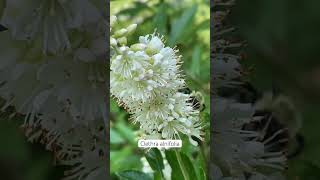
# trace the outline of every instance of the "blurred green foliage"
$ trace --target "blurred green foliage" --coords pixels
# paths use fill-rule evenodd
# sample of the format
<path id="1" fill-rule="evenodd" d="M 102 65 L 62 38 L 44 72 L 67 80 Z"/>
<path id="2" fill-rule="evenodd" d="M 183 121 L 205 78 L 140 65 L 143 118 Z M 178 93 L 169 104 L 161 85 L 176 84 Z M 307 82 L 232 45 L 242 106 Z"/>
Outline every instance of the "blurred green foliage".
<path id="1" fill-rule="evenodd" d="M 116 15 L 122 24 L 118 24 L 123 27 L 133 23 L 139 24 L 137 30 L 128 40 L 128 45 L 137 41 L 139 36 L 150 34 L 156 32 L 164 36 L 167 45 L 178 49 L 183 61 L 183 73 L 186 77 L 187 86 L 193 91 L 200 91 L 204 97 L 206 109 L 201 114 L 205 132 L 204 142 L 200 146 L 196 147 L 190 145 L 187 138 L 183 140 L 183 146 L 180 152 L 172 152 L 168 160 L 170 165 L 170 158 L 175 158 L 180 157 L 182 161 L 186 163 L 186 167 L 191 178 L 196 176 L 196 179 L 205 179 L 206 176 L 207 162 L 209 158 L 210 118 L 210 38 L 210 9 L 208 0 L 175 0 L 177 1 L 165 0 L 139 1 L 132 0 L 115 0 L 111 2 L 111 15 Z M 110 169 L 113 179 L 129 179 L 132 177 L 160 179 L 162 176 L 159 170 L 163 168 L 161 163 L 163 158 L 160 152 L 153 150 L 147 153 L 143 150 L 137 147 L 137 139 L 139 132 L 139 126 L 132 124 L 129 120 L 129 115 L 121 108 L 117 104 L 111 97 L 111 101 L 110 156 Z M 146 157 L 152 169 L 156 171 L 152 174 L 147 177 L 141 173 L 143 165 L 140 159 L 145 156 Z M 183 176 L 171 177 L 174 179 L 183 179 Z"/>
<path id="2" fill-rule="evenodd" d="M 54 167 L 54 161 L 52 152 L 46 151 L 44 147 L 37 143 L 33 143 L 28 142 L 24 135 L 23 129 L 20 126 L 23 119 L 19 118 L 12 119 L 8 119 L 7 116 L 2 116 L 0 120 L 0 179 L 7 180 L 53 180 L 61 179 L 63 177 L 64 167 L 60 166 Z"/>

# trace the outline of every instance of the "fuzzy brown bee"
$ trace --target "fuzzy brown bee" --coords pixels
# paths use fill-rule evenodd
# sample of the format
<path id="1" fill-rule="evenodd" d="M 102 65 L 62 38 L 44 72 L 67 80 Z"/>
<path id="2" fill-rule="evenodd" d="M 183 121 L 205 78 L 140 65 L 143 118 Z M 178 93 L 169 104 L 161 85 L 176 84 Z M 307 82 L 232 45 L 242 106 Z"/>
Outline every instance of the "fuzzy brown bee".
<path id="1" fill-rule="evenodd" d="M 183 88 L 178 91 L 185 94 L 190 94 L 191 96 L 190 100 L 187 101 L 190 103 L 192 103 L 193 108 L 196 110 L 203 111 L 206 107 L 204 103 L 203 97 L 202 96 L 199 92 L 191 91 L 190 88 L 186 87 L 187 88 Z"/>
<path id="2" fill-rule="evenodd" d="M 192 107 L 196 110 L 203 111 L 206 107 L 204 103 L 204 100 L 202 96 L 198 91 L 198 93 L 194 91 L 191 91 L 190 88 L 186 87 L 184 88 L 178 90 L 178 91 L 185 94 L 190 94 L 191 96 L 191 98 L 187 101 L 190 103 L 192 103 Z M 196 137 L 195 136 L 191 136 L 191 138 L 199 144 L 201 145 L 202 143 L 202 141 Z"/>
<path id="3" fill-rule="evenodd" d="M 7 28 L 0 24 L 0 32 L 3 31 L 7 30 Z"/>
<path id="4" fill-rule="evenodd" d="M 304 144 L 303 137 L 299 134 L 299 130 L 301 126 L 301 119 L 300 115 L 290 99 L 290 98 L 283 95 L 275 95 L 271 93 L 267 93 L 259 100 L 255 103 L 256 111 L 252 118 L 261 117 L 257 120 L 244 125 L 243 129 L 248 130 L 255 130 L 261 134 L 259 141 L 264 142 L 267 152 L 284 152 L 289 159 L 297 155 L 302 151 Z"/>
<path id="5" fill-rule="evenodd" d="M 300 153 L 304 145 L 303 138 L 299 133 L 301 126 L 301 116 L 299 112 L 294 105 L 294 104 L 289 97 L 282 95 L 276 95 L 269 93 L 264 96 L 261 100 L 256 103 L 256 107 L 258 110 L 265 109 L 271 117 L 271 121 L 270 126 L 268 131 L 276 135 L 274 140 L 278 142 L 273 142 L 278 144 L 278 146 L 274 146 L 273 148 L 279 149 L 284 148 L 288 151 L 282 150 L 287 152 L 287 157 L 290 158 Z M 285 138 L 288 141 L 285 146 L 279 146 L 279 142 L 284 141 Z M 283 133 L 279 133 L 275 130 L 279 130 L 281 128 Z"/>
<path id="6" fill-rule="evenodd" d="M 247 130 L 259 132 L 260 136 L 256 139 L 255 140 L 262 142 L 265 146 L 266 147 L 266 151 L 271 152 L 282 152 L 286 154 L 288 154 L 288 143 L 290 138 L 289 137 L 289 131 L 285 124 L 280 123 L 280 122 L 277 118 L 272 115 L 272 112 L 266 111 L 258 111 L 256 112 L 255 112 L 254 116 L 258 117 L 262 117 L 261 119 L 248 123 L 243 126 L 243 130 Z M 255 138 L 250 138 L 253 139 Z"/>
<path id="7" fill-rule="evenodd" d="M 219 95 L 226 98 L 231 98 L 241 103 L 252 103 L 255 107 L 255 112 L 253 115 L 253 121 L 244 125 L 242 130 L 249 130 L 258 132 L 260 135 L 257 140 L 264 143 L 267 151 L 270 152 L 282 152 L 286 154 L 287 158 L 291 158 L 299 154 L 303 150 L 304 144 L 304 138 L 299 132 L 301 125 L 301 118 L 299 113 L 290 98 L 275 91 L 261 95 L 262 94 L 256 91 L 251 84 L 247 82 L 237 86 L 219 90 Z"/>

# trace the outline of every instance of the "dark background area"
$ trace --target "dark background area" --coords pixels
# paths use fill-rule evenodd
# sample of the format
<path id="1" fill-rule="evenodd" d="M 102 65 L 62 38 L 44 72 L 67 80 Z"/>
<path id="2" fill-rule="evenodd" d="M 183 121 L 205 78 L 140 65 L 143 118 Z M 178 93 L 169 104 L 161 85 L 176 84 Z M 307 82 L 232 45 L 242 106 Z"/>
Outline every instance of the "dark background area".
<path id="1" fill-rule="evenodd" d="M 24 131 L 20 123 L 23 119 L 8 119 L 5 117 L 1 116 L 0 121 L 0 179 L 7 180 L 55 180 L 62 179 L 65 168 L 61 166 L 54 166 L 54 162 L 53 153 L 46 151 L 44 146 L 38 143 L 29 143 L 24 135 Z"/>
<path id="2" fill-rule="evenodd" d="M 246 58 L 242 63 L 248 68 L 252 69 L 249 78 L 250 83 L 261 92 L 269 91 L 276 89 L 282 94 L 290 96 L 297 108 L 296 111 L 300 112 L 302 117 L 302 127 L 299 132 L 304 138 L 304 146 L 301 153 L 297 156 L 289 160 L 288 180 L 318 180 L 320 177 L 320 158 L 319 154 L 320 150 L 319 138 L 320 116 L 320 53 L 320 38 L 319 34 L 320 30 L 320 1 L 314 0 L 299 1 L 295 0 L 267 0 L 263 1 L 247 0 L 242 0 L 237 2 L 232 12 L 231 22 L 238 28 L 241 38 L 247 40 Z"/>
<path id="3" fill-rule="evenodd" d="M 54 162 L 55 162 L 53 153 L 45 150 L 45 146 L 39 143 L 30 143 L 27 139 L 24 134 L 24 130 L 21 125 L 21 122 L 23 122 L 23 116 L 12 118 L 10 118 L 10 113 L 1 110 L 0 115 L 0 179 L 7 180 L 53 180 L 62 179 L 65 169 L 63 166 L 54 166 Z M 8 29 L 0 24 L 0 32 L 8 30 Z M 1 104 L 3 103 L 3 99 L 0 99 Z"/>

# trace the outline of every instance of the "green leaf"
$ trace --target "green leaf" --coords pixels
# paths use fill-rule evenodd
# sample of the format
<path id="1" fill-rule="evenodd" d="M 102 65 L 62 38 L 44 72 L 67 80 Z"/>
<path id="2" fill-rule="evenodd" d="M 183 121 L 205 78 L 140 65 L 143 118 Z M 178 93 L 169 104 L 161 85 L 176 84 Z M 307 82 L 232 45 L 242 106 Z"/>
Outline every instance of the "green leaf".
<path id="1" fill-rule="evenodd" d="M 171 167 L 172 171 L 171 177 L 172 179 L 173 180 L 183 179 L 183 175 L 180 168 L 179 164 L 177 160 L 177 158 L 175 154 L 175 151 L 171 150 L 167 150 L 166 152 L 165 150 L 165 155 L 167 160 Z"/>
<path id="2" fill-rule="evenodd" d="M 167 31 L 166 27 L 168 19 L 167 17 L 167 13 L 165 13 L 167 8 L 168 8 L 166 4 L 167 3 L 164 3 L 160 4 L 156 14 L 154 17 L 153 22 L 154 27 L 156 27 L 158 32 L 163 35 L 167 33 Z"/>
<path id="3" fill-rule="evenodd" d="M 160 174 L 160 180 L 163 175 L 162 171 L 164 168 L 163 160 L 160 150 L 156 148 L 153 148 L 149 150 L 149 151 L 145 156 L 150 166 L 156 173 L 154 174 L 155 178 L 153 179 L 159 179 L 158 175 L 159 176 Z"/>
<path id="4" fill-rule="evenodd" d="M 110 143 L 113 144 L 120 144 L 125 142 L 124 138 L 116 131 L 112 128 L 110 128 Z"/>
<path id="5" fill-rule="evenodd" d="M 117 130 L 118 130 L 119 134 L 120 134 L 132 144 L 134 145 L 138 145 L 136 143 L 135 137 L 136 137 L 133 130 L 123 122 L 120 122 L 115 125 Z"/>
<path id="6" fill-rule="evenodd" d="M 149 152 L 145 154 L 145 156 L 151 168 L 155 171 L 157 171 L 162 172 L 162 171 L 164 168 L 163 159 L 160 151 L 156 148 L 152 148 Z"/>
<path id="7" fill-rule="evenodd" d="M 203 21 L 195 27 L 195 30 L 198 31 L 205 30 L 210 28 L 210 19 L 208 19 Z"/>
<path id="8" fill-rule="evenodd" d="M 199 173 L 199 180 L 207 180 L 206 174 L 203 168 L 201 167 L 200 166 Z"/>
<path id="9" fill-rule="evenodd" d="M 121 10 L 118 14 L 120 15 L 124 15 L 135 16 L 142 12 L 143 11 L 147 10 L 151 10 L 151 9 L 146 3 L 138 2 L 134 2 L 134 5 L 133 5 L 129 8 Z"/>
<path id="10" fill-rule="evenodd" d="M 210 20 L 208 19 L 209 20 L 205 20 L 198 24 L 192 23 L 190 23 L 192 24 L 187 26 L 190 28 L 185 29 L 183 34 L 181 38 L 180 38 L 178 42 L 188 46 L 189 44 L 193 46 L 195 43 L 195 42 L 201 42 L 201 44 L 207 44 L 209 45 L 210 41 L 208 37 L 211 35 L 209 35 L 210 27 Z M 201 39 L 205 38 L 208 42 L 206 43 L 206 42 Z M 203 30 L 207 30 L 208 32 L 209 33 L 204 33 L 205 31 Z M 194 38 L 189 38 L 192 37 Z M 197 43 L 198 44 L 200 43 Z"/>
<path id="11" fill-rule="evenodd" d="M 190 68 L 191 68 L 191 72 L 194 77 L 198 77 L 200 74 L 200 67 L 201 53 L 202 49 L 201 51 L 201 47 L 200 45 L 196 45 L 194 48 L 192 55 L 192 60 Z"/>
<path id="12" fill-rule="evenodd" d="M 195 180 L 198 179 L 196 173 L 195 169 L 194 168 L 193 164 L 189 157 L 185 154 L 181 152 L 180 153 L 180 154 L 183 164 L 185 168 L 188 173 L 191 180 Z"/>
<path id="13" fill-rule="evenodd" d="M 154 180 L 163 180 L 163 176 L 162 173 L 158 172 L 155 172 L 154 175 Z"/>
<path id="14" fill-rule="evenodd" d="M 172 30 L 170 34 L 169 42 L 169 46 L 173 46 L 183 37 L 185 30 L 186 32 L 188 28 L 192 28 L 189 26 L 191 26 L 193 19 L 197 10 L 197 5 L 193 5 L 192 7 L 184 12 L 181 17 L 176 20 L 172 23 Z"/>
<path id="15" fill-rule="evenodd" d="M 118 105 L 114 99 L 112 98 L 110 98 L 110 103 L 111 101 L 110 106 L 110 112 L 116 113 L 120 112 L 120 109 Z"/>
<path id="16" fill-rule="evenodd" d="M 121 180 L 151 180 L 151 177 L 147 175 L 147 174 L 140 171 L 132 170 L 128 170 L 124 171 L 116 173 L 116 174 L 119 178 Z"/>
<path id="17" fill-rule="evenodd" d="M 169 151 L 165 151 L 166 158 L 168 161 L 172 169 L 172 175 L 171 173 L 172 180 L 182 180 L 180 179 L 189 180 L 194 180 L 198 179 L 196 175 L 195 171 L 190 159 L 184 153 L 172 150 L 167 150 Z"/>
<path id="18" fill-rule="evenodd" d="M 138 169 L 142 167 L 142 164 L 140 160 L 140 157 L 132 154 L 132 150 L 133 150 L 131 146 L 126 146 L 128 147 L 125 147 L 120 150 L 111 150 L 110 153 L 110 159 L 111 165 L 110 169 L 111 173 L 124 170 L 133 169 Z"/>

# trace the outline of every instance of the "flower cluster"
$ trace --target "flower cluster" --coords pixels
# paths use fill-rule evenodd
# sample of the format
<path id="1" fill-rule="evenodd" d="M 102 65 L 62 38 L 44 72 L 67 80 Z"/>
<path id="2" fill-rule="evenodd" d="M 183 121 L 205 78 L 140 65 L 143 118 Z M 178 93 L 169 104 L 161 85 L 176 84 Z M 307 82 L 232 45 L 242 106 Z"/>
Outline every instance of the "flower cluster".
<path id="1" fill-rule="evenodd" d="M 134 123 L 139 123 L 141 128 L 145 133 L 147 138 L 180 139 L 179 133 L 187 135 L 191 143 L 197 146 L 197 142 L 190 138 L 193 136 L 201 140 L 201 125 L 199 121 L 199 111 L 194 109 L 192 103 L 190 103 L 190 95 L 179 92 L 179 89 L 184 88 L 185 82 L 180 72 L 180 68 L 181 64 L 180 59 L 181 57 L 177 55 L 177 50 L 164 46 L 163 38 L 156 34 L 157 33 L 139 37 L 139 42 L 131 45 L 127 45 L 127 36 L 131 34 L 136 29 L 137 25 L 133 24 L 125 28 L 117 30 L 114 29 L 118 19 L 113 15 L 110 20 L 111 28 L 111 35 L 110 40 L 112 55 L 110 69 L 110 92 L 117 100 L 120 105 L 126 108 L 129 113 L 132 114 L 131 118 Z"/>

